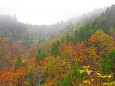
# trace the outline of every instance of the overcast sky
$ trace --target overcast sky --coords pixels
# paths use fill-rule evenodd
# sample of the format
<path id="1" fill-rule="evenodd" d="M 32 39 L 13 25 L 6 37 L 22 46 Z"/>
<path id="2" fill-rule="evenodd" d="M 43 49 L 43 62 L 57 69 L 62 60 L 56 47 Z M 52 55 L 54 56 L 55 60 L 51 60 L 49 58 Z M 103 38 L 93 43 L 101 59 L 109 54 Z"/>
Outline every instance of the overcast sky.
<path id="1" fill-rule="evenodd" d="M 115 4 L 115 0 L 0 0 L 0 14 L 7 14 L 14 15 L 14 13 L 17 17 L 18 21 L 20 21 L 24 23 L 28 23 L 26 22 L 33 24 L 40 24 L 38 25 L 45 24 L 52 24 L 62 20 L 67 20 L 67 19 L 72 17 L 75 16 L 92 11 L 95 9 L 99 8 L 103 8 L 109 6 L 113 4 Z"/>

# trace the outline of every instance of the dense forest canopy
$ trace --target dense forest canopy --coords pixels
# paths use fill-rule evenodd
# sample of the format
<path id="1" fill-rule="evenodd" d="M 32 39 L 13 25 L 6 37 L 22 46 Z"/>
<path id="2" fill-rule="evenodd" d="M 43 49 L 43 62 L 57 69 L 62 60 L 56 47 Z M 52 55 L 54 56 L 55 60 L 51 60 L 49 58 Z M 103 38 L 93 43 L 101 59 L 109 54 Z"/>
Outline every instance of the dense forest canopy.
<path id="1" fill-rule="evenodd" d="M 6 15 L 0 15 L 0 86 L 114 86 L 115 84 L 115 5 L 111 5 L 113 6 L 107 8 L 103 10 L 99 9 L 93 12 L 89 13 L 83 15 L 78 17 L 74 17 L 66 21 L 62 21 L 55 24 L 49 25 L 39 25 L 25 24 L 18 21 L 15 15 L 14 16 Z"/>

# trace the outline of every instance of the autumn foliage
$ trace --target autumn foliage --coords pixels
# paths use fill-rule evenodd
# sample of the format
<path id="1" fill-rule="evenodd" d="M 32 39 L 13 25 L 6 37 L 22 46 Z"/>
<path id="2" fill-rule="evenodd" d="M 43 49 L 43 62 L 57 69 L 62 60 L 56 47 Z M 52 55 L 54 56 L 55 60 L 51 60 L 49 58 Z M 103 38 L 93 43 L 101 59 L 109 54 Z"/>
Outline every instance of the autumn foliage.
<path id="1" fill-rule="evenodd" d="M 114 51 L 115 47 L 114 43 L 114 39 L 110 36 L 102 31 L 103 30 L 97 30 L 87 41 L 77 42 L 75 45 L 73 41 L 67 43 L 59 41 L 52 43 L 52 45 L 51 49 L 47 52 L 42 49 L 38 49 L 38 52 L 36 46 L 31 46 L 28 50 L 24 52 L 23 48 L 16 42 L 8 38 L 0 39 L 0 54 L 1 58 L 0 63 L 0 85 L 3 86 L 35 86 L 39 85 L 44 86 L 75 86 L 79 85 L 92 86 L 100 86 L 104 85 L 109 84 L 113 85 L 114 81 L 113 82 L 114 75 L 113 70 L 114 72 L 114 56 L 115 52 Z"/>

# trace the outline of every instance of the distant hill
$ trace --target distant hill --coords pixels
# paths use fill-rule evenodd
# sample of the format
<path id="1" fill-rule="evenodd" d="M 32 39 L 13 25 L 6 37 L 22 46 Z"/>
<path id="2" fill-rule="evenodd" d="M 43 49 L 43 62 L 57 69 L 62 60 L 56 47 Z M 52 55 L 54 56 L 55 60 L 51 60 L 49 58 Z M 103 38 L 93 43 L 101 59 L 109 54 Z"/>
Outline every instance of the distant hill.
<path id="1" fill-rule="evenodd" d="M 103 9 L 99 9 L 92 11 L 94 12 L 84 14 L 81 16 L 71 18 L 64 22 L 64 21 L 59 22 L 55 24 L 49 25 L 32 25 L 24 24 L 18 21 L 17 20 L 16 16 L 4 15 L 0 15 L 0 36 L 3 37 L 9 37 L 13 39 L 14 40 L 39 40 L 39 42 L 44 42 L 50 38 L 52 34 L 53 35 L 54 35 L 58 33 L 65 33 L 69 32 L 70 33 L 74 33 L 75 30 L 79 29 L 80 26 L 85 25 L 91 22 L 92 22 L 94 26 L 96 23 L 98 27 L 104 30 L 104 32 L 108 32 L 109 27 L 111 26 L 115 27 L 115 23 L 114 25 L 115 19 L 115 5 L 111 5 L 113 6 Z"/>

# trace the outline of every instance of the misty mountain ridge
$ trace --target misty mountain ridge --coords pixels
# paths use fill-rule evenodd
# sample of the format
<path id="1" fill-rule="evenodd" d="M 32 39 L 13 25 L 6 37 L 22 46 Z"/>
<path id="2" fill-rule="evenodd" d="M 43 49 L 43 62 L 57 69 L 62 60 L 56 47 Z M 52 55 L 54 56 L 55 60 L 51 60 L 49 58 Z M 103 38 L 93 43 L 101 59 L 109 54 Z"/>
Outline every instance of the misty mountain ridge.
<path id="1" fill-rule="evenodd" d="M 31 39 L 44 41 L 47 40 L 53 33 L 53 35 L 57 33 L 65 33 L 69 32 L 72 33 L 77 29 L 79 29 L 79 26 L 84 25 L 85 25 L 90 22 L 95 20 L 97 18 L 103 15 L 104 13 L 104 15 L 108 15 L 112 14 L 112 16 L 115 8 L 115 5 L 111 5 L 113 6 L 107 8 L 101 9 L 97 9 L 92 12 L 85 14 L 81 15 L 83 16 L 73 17 L 71 18 L 64 22 L 64 21 L 59 22 L 55 24 L 49 25 L 36 25 L 26 24 L 22 23 L 17 20 L 16 16 L 4 15 L 0 15 L 0 36 L 6 37 L 10 37 L 15 40 L 29 40 Z M 112 17 L 111 15 L 110 17 Z"/>

